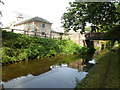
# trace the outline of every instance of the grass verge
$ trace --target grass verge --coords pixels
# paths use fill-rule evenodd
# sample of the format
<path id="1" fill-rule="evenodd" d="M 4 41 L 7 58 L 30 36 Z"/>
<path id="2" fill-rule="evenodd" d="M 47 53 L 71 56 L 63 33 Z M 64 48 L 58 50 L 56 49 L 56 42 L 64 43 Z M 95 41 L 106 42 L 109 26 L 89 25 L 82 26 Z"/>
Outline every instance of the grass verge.
<path id="1" fill-rule="evenodd" d="M 119 49 L 108 51 L 105 53 L 100 55 L 101 57 L 98 62 L 95 66 L 89 73 L 86 78 L 81 81 L 77 86 L 76 88 L 120 88 L 119 81 L 120 83 L 120 67 L 119 69 L 120 63 L 120 47 Z"/>

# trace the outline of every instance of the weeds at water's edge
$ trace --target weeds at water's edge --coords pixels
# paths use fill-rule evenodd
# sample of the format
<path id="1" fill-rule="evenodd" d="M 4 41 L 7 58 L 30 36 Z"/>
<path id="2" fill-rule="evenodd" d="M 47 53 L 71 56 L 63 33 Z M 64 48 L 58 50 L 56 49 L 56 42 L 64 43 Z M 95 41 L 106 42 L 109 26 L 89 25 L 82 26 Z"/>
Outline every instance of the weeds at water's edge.
<path id="1" fill-rule="evenodd" d="M 98 59 L 99 59 L 98 64 L 96 64 L 94 68 L 90 71 L 89 72 L 89 73 L 86 78 L 81 81 L 77 86 L 76 88 L 78 89 L 79 88 L 120 88 L 119 83 L 120 79 L 119 77 L 120 73 L 119 70 L 120 70 L 118 66 L 120 65 L 120 63 L 117 62 L 120 62 L 119 60 L 120 56 L 120 49 L 118 48 L 114 48 L 115 52 L 111 51 L 112 50 L 102 53 Z"/>

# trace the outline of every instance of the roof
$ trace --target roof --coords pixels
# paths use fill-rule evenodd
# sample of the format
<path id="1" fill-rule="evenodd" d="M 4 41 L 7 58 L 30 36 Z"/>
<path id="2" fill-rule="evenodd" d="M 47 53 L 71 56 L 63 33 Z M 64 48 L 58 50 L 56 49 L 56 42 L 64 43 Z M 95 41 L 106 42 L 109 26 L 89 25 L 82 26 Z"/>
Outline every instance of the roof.
<path id="1" fill-rule="evenodd" d="M 18 25 L 23 24 L 28 22 L 35 21 L 47 23 L 51 24 L 53 24 L 48 21 L 42 18 L 37 16 L 37 17 L 32 18 L 22 21 L 13 25 L 16 25 L 14 26 Z"/>

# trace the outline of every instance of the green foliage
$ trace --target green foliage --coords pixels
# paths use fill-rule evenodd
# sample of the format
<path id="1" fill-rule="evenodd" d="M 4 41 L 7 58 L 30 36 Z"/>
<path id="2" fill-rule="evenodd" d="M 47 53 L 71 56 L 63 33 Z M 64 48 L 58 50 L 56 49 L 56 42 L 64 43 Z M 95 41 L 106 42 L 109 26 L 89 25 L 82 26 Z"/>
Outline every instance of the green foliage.
<path id="1" fill-rule="evenodd" d="M 53 39 L 40 38 L 36 37 L 29 37 L 21 34 L 17 34 L 10 32 L 3 31 L 2 33 L 3 41 L 2 39 L 3 46 L 1 50 L 2 50 L 2 63 L 10 63 L 22 60 L 27 60 L 37 58 L 39 59 L 40 58 L 52 56 L 56 55 L 65 54 L 65 55 L 68 54 L 84 54 L 89 52 L 91 50 L 86 47 L 82 47 L 78 45 L 69 39 L 64 40 L 56 39 L 53 40 Z"/>
<path id="2" fill-rule="evenodd" d="M 90 70 L 88 75 L 78 84 L 76 88 L 78 89 L 81 88 L 119 88 L 119 75 L 120 71 L 119 73 L 120 68 L 119 67 L 120 63 L 118 63 L 120 60 L 119 61 L 120 55 L 120 49 L 119 49 L 120 47 L 116 47 L 118 48 L 114 48 L 115 52 L 111 51 L 105 51 L 96 56 L 95 57 L 96 61 L 97 59 L 97 64 Z"/>
<path id="3" fill-rule="evenodd" d="M 96 32 L 96 30 L 102 32 L 103 32 L 110 29 L 110 28 L 115 26 L 118 25 L 119 25 L 120 21 L 120 3 L 118 2 L 72 2 L 74 3 L 70 3 L 70 7 L 68 8 L 66 14 L 65 12 L 62 18 L 63 27 L 68 31 L 71 29 L 75 30 L 75 31 L 79 29 L 82 29 L 83 33 L 85 30 L 86 23 L 91 23 L 91 32 Z"/>
<path id="4" fill-rule="evenodd" d="M 85 31 L 90 32 L 91 32 L 91 28 L 92 27 L 88 26 L 86 28 L 85 26 Z"/>
<path id="5" fill-rule="evenodd" d="M 106 44 L 106 49 L 110 50 L 111 49 L 116 45 L 119 45 L 120 41 L 120 40 L 108 40 Z"/>
<path id="6" fill-rule="evenodd" d="M 106 36 L 107 38 L 120 39 L 120 33 L 119 28 L 120 30 L 120 25 L 115 25 L 117 26 L 113 26 L 109 31 L 109 33 L 108 31 Z"/>

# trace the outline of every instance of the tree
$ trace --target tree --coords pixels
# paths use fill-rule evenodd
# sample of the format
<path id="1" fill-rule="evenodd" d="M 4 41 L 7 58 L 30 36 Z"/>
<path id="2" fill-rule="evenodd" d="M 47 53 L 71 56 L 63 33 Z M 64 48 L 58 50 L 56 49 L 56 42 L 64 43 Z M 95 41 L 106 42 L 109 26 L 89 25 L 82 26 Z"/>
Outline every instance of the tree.
<path id="1" fill-rule="evenodd" d="M 0 3 L 4 4 L 4 2 L 0 0 Z M 2 17 L 2 12 L 0 10 L 0 14 Z"/>
<path id="2" fill-rule="evenodd" d="M 0 9 L 0 18 L 2 15 L 2 11 Z M 0 0 L 0 3 L 4 4 L 4 2 Z M 0 22 L 0 25 L 2 25 L 2 22 Z"/>
<path id="3" fill-rule="evenodd" d="M 109 31 L 112 27 L 119 26 L 120 26 L 120 3 L 118 2 L 75 2 L 71 3 L 70 1 L 70 7 L 68 8 L 66 14 L 65 12 L 62 18 L 63 27 L 64 27 L 66 31 L 69 31 L 71 29 L 75 30 L 75 31 L 79 29 L 82 29 L 83 32 L 85 32 L 85 29 L 86 23 L 91 23 L 91 32 L 95 32 L 97 31 L 101 32 L 105 32 Z"/>

